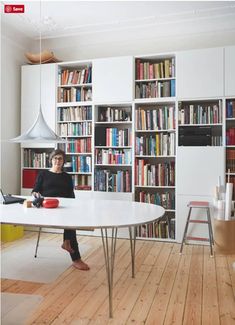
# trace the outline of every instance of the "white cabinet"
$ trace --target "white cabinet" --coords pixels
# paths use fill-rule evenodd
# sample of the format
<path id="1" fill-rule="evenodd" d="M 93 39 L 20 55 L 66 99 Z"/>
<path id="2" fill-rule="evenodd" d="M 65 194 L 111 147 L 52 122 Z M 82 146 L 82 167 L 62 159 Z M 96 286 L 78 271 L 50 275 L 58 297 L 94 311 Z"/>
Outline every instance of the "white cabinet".
<path id="1" fill-rule="evenodd" d="M 214 189 L 218 182 L 219 175 L 223 180 L 224 170 L 224 154 L 224 147 L 220 146 L 213 147 L 208 146 L 202 147 L 187 147 L 181 146 L 177 148 L 177 167 L 176 171 L 177 179 L 177 193 L 181 195 L 189 195 L 193 196 L 198 195 L 208 197 L 212 197 L 214 194 Z"/>
<path id="2" fill-rule="evenodd" d="M 226 47 L 225 50 L 225 96 L 235 96 L 235 46 L 230 46 L 232 47 Z"/>
<path id="3" fill-rule="evenodd" d="M 93 90 L 93 101 L 97 103 L 126 102 L 133 100 L 133 84 L 134 80 L 133 71 L 133 57 L 116 57 L 112 58 L 97 59 L 93 61 L 93 72 L 92 76 Z"/>
<path id="4" fill-rule="evenodd" d="M 21 85 L 21 133 L 27 131 L 33 124 L 36 118 L 39 111 L 40 101 L 40 65 L 28 66 L 22 66 Z M 56 101 L 56 64 L 46 64 L 41 66 L 41 104 L 44 117 L 48 125 L 55 131 Z M 28 143 L 26 147 L 29 147 Z"/>
<path id="5" fill-rule="evenodd" d="M 182 99 L 205 98 L 218 97 L 223 96 L 224 92 L 223 81 L 224 76 L 223 71 L 223 48 L 213 48 L 209 49 L 204 49 L 187 51 L 177 52 L 177 63 L 176 67 L 177 81 L 177 94 L 178 98 Z"/>
<path id="6" fill-rule="evenodd" d="M 189 211 L 187 204 L 191 201 L 208 201 L 212 203 L 214 194 L 214 189 L 218 182 L 219 175 L 223 180 L 224 162 L 224 147 L 182 147 L 177 148 L 177 166 L 176 170 L 177 180 L 176 186 L 177 188 L 176 211 L 177 218 L 176 229 L 176 241 L 181 242 L 188 212 Z M 198 237 L 208 237 L 208 227 L 201 224 L 194 224 L 190 226 L 188 234 Z M 205 219 L 206 215 L 203 216 L 200 209 L 194 209 L 194 219 Z"/>

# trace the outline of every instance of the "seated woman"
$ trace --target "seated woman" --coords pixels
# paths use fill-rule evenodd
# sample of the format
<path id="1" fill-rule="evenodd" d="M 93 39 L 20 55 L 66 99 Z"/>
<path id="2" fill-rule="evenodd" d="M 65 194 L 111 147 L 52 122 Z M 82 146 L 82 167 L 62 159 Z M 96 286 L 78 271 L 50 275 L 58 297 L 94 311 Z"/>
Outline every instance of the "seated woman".
<path id="1" fill-rule="evenodd" d="M 52 166 L 50 170 L 44 170 L 39 173 L 34 187 L 32 193 L 35 197 L 39 197 L 40 195 L 44 197 L 54 197 L 75 198 L 73 188 L 73 184 L 71 176 L 67 173 L 63 171 L 63 167 L 65 160 L 65 154 L 63 150 L 57 149 L 50 154 L 50 162 Z M 61 247 L 70 253 L 71 258 L 73 262 L 74 267 L 80 270 L 89 270 L 89 266 L 82 261 L 79 250 L 76 235 L 76 230 L 70 229 L 64 229 L 64 241 Z"/>

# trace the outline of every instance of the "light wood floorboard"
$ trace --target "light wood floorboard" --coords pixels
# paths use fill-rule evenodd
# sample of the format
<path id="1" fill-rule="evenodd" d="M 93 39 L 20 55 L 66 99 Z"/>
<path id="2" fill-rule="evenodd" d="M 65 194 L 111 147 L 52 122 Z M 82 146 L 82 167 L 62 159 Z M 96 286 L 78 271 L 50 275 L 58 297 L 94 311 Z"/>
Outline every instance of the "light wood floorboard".
<path id="1" fill-rule="evenodd" d="M 79 236 L 79 242 L 86 244 L 90 247 L 83 258 L 90 266 L 91 270 L 87 272 L 76 270 L 71 266 L 52 283 L 37 283 L 5 279 L 1 279 L 1 292 L 39 295 L 43 296 L 43 300 L 26 324 L 48 324 L 58 325 L 65 324 L 78 325 L 113 324 L 120 325 L 125 324 L 168 325 L 172 324 L 199 325 L 230 325 L 235 324 L 235 271 L 232 266 L 235 261 L 235 255 L 224 256 L 215 254 L 214 258 L 210 257 L 208 246 L 186 245 L 181 256 L 179 253 L 180 245 L 175 243 L 138 240 L 136 246 L 136 275 L 134 279 L 131 278 L 131 262 L 129 241 L 124 239 L 117 240 L 114 276 L 113 303 L 114 318 L 108 319 L 108 295 L 105 265 L 101 238 L 97 237 Z M 2 250 L 17 246 L 19 244 L 27 244 L 27 240 L 37 239 L 37 233 L 27 232 L 23 239 L 10 243 L 5 243 L 0 246 Z M 60 243 L 62 239 L 62 235 L 43 233 L 43 239 Z"/>

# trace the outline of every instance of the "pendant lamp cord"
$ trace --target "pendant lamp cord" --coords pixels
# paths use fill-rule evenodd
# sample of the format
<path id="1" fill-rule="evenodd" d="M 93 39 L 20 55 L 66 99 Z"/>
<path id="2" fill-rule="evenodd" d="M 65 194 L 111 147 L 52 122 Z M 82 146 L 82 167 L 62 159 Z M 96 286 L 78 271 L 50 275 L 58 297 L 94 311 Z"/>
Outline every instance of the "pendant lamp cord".
<path id="1" fill-rule="evenodd" d="M 41 69 L 42 71 L 41 64 L 42 64 L 41 62 L 41 58 L 42 52 L 41 54 L 42 46 L 42 35 L 41 30 L 42 22 L 42 18 L 41 5 L 42 1 L 40 0 L 40 18 L 39 27 L 39 31 L 40 35 L 39 33 L 40 41 L 39 45 L 40 49 L 39 47 L 40 53 L 40 88 L 39 86 L 40 90 L 40 99 L 39 97 L 40 105 L 40 111 L 41 109 L 41 86 L 42 88 L 41 81 L 41 76 L 42 72 Z"/>

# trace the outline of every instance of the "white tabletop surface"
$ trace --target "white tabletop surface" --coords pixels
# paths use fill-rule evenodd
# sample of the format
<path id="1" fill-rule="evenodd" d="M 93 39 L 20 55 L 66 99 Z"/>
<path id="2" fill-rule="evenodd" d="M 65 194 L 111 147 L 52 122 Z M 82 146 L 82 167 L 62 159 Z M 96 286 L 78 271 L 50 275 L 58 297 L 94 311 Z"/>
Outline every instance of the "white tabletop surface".
<path id="1" fill-rule="evenodd" d="M 27 208 L 17 202 L 16 204 L 4 205 L 0 204 L 0 219 L 1 223 L 36 226 L 59 228 L 77 228 L 81 227 L 96 228 L 127 227 L 151 222 L 161 217 L 165 212 L 164 208 L 153 204 L 128 201 L 106 200 L 99 200 L 95 199 L 85 200 L 59 198 L 59 207 L 55 209 L 37 208 Z"/>

